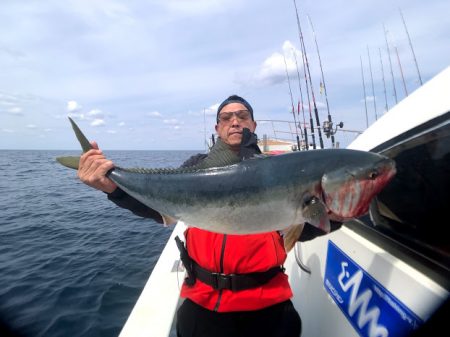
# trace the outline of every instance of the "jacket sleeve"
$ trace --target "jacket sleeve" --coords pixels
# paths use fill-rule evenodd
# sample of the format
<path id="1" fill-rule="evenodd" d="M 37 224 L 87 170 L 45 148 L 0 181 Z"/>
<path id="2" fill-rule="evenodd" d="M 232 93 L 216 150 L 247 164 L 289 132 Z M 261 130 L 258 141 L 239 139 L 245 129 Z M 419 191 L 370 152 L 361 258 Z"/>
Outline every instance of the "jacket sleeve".
<path id="1" fill-rule="evenodd" d="M 324 236 L 322 235 L 328 234 L 327 233 L 308 223 L 305 223 L 305 225 L 298 239 L 298 241 L 303 242 L 311 240 L 319 236 Z M 330 221 L 330 228 L 331 226 L 330 232 L 337 230 L 342 226 L 341 222 L 334 221 Z"/>
<path id="2" fill-rule="evenodd" d="M 150 218 L 161 224 L 164 222 L 160 213 L 137 200 L 118 187 L 114 192 L 107 194 L 107 198 L 118 206 L 122 208 L 130 210 L 134 214 L 140 217 L 146 218 Z M 205 158 L 206 158 L 207 154 L 198 154 L 191 157 L 182 164 L 181 167 L 187 167 L 195 165 Z"/>
<path id="3" fill-rule="evenodd" d="M 134 198 L 118 187 L 114 192 L 107 194 L 108 199 L 113 202 L 118 206 L 122 208 L 130 210 L 134 214 L 140 217 L 146 218 L 150 218 L 161 224 L 163 223 L 163 219 L 159 212 L 156 211 L 145 205 L 136 199 Z"/>

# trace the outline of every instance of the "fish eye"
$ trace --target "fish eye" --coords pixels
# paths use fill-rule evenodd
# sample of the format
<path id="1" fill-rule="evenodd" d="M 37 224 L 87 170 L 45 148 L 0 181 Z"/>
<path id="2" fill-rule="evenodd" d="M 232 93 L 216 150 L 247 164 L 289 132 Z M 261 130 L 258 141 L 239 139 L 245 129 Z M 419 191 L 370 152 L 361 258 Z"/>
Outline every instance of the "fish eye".
<path id="1" fill-rule="evenodd" d="M 375 170 L 374 170 L 370 172 L 368 176 L 369 178 L 369 179 L 373 180 L 377 178 L 379 174 L 379 172 Z"/>
<path id="2" fill-rule="evenodd" d="M 318 202 L 318 198 L 312 195 L 308 195 L 304 197 L 303 202 L 303 206 L 307 206 L 312 205 Z"/>

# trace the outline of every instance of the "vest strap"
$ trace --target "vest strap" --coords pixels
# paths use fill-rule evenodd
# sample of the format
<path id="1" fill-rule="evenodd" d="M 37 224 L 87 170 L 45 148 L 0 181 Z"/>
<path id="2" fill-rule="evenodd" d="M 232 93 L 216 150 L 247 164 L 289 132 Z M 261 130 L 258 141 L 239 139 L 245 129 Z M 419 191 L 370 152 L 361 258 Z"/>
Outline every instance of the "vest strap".
<path id="1" fill-rule="evenodd" d="M 188 276 L 186 280 L 186 283 L 191 286 L 195 283 L 196 279 L 198 279 L 204 283 L 205 283 L 217 290 L 226 289 L 234 291 L 238 291 L 257 287 L 266 283 L 280 272 L 284 272 L 285 269 L 281 266 L 277 266 L 263 272 L 257 272 L 241 274 L 228 274 L 212 272 L 201 267 L 189 256 L 185 247 L 181 240 L 177 236 L 175 239 L 177 243 L 177 246 L 180 251 L 181 260 L 187 271 Z"/>

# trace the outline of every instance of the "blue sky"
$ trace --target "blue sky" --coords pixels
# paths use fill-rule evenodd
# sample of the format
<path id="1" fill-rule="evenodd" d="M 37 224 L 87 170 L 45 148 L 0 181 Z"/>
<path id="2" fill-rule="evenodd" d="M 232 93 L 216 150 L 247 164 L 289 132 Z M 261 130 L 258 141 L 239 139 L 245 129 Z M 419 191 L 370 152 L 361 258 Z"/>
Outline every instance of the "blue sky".
<path id="1" fill-rule="evenodd" d="M 102 149 L 167 150 L 184 149 L 205 150 L 205 137 L 214 133 L 215 115 L 218 104 L 230 94 L 240 94 L 253 105 L 256 120 L 274 119 L 292 122 L 291 103 L 284 59 L 287 65 L 294 101 L 299 99 L 299 84 L 293 54 L 297 56 L 300 74 L 304 75 L 293 0 L 237 0 L 49 0 L 43 1 L 1 0 L 0 9 L 0 149 L 79 149 L 67 118 L 71 115 L 90 139 L 97 140 Z M 319 46 L 331 114 L 334 122 L 344 121 L 344 130 L 364 130 L 366 123 L 360 57 L 363 61 L 369 123 L 375 120 L 374 96 L 378 117 L 384 112 L 385 101 L 381 61 L 383 62 L 388 106 L 395 105 L 383 24 L 387 30 L 398 100 L 405 97 L 397 56 L 400 60 L 408 94 L 420 85 L 415 65 L 400 13 L 400 8 L 407 25 L 422 78 L 425 82 L 450 65 L 450 2 L 446 0 L 429 0 L 325 1 L 297 0 L 314 90 L 321 122 L 327 118 L 325 98 L 320 92 L 321 75 L 312 33 L 307 15 L 312 19 Z M 355 136 L 354 132 L 338 132 L 336 139 L 345 147 Z M 260 121 L 257 131 L 258 135 L 273 134 L 273 126 Z M 372 91 L 368 52 L 369 47 L 375 96 Z M 303 96 L 306 88 L 302 80 Z"/>

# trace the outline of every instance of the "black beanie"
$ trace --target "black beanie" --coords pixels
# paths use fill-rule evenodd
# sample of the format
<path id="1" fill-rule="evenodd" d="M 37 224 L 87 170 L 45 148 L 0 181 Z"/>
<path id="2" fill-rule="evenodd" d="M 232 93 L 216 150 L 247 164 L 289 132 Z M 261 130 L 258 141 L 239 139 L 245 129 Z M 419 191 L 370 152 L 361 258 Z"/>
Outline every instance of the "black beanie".
<path id="1" fill-rule="evenodd" d="M 227 105 L 231 103 L 240 103 L 245 106 L 250 113 L 252 121 L 253 120 L 254 120 L 253 114 L 253 110 L 250 104 L 243 98 L 239 96 L 235 95 L 231 95 L 220 104 L 217 111 L 217 124 L 219 121 L 219 114 L 222 109 Z"/>

